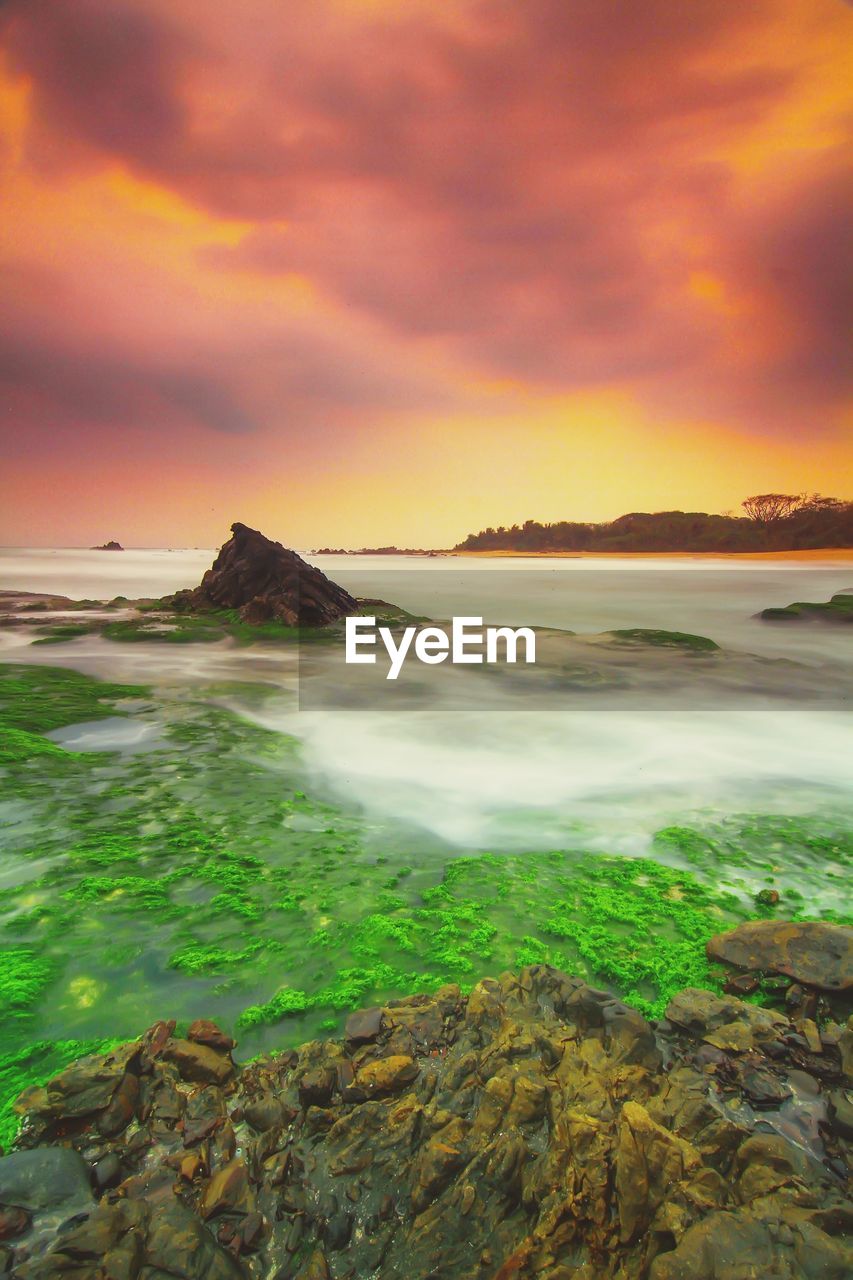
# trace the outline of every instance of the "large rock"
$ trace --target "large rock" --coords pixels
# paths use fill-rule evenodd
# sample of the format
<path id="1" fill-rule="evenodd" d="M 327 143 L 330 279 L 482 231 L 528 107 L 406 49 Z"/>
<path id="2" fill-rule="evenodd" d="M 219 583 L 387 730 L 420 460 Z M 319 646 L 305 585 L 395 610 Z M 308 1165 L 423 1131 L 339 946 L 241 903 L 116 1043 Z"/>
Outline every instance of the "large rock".
<path id="1" fill-rule="evenodd" d="M 70 1216 L 91 1204 L 92 1197 L 88 1166 L 76 1150 L 57 1146 L 46 1146 L 32 1150 L 17 1151 L 0 1158 L 0 1203 L 25 1209 L 31 1212 L 60 1209 Z"/>
<path id="2" fill-rule="evenodd" d="M 133 1123 L 112 1137 L 104 1132 L 99 1113 L 56 1117 L 59 1090 L 33 1091 L 22 1142 L 39 1141 L 38 1108 L 46 1106 L 58 1132 L 100 1169 L 110 1154 L 118 1157 L 86 1221 L 53 1225 L 32 1250 L 33 1228 L 10 1240 L 14 1275 L 22 1280 L 341 1280 L 364 1276 L 465 1280 L 740 1280 L 766 1275 L 840 1280 L 848 1265 L 841 1239 L 853 1215 L 842 1181 L 850 1159 L 848 1100 L 841 1082 L 841 1028 L 825 1028 L 820 1053 L 806 1053 L 789 1017 L 694 989 L 672 999 L 666 1020 L 654 1025 L 610 996 L 545 965 L 479 981 L 467 997 L 455 986 L 390 1002 L 348 1021 L 345 1037 L 254 1060 L 218 1083 L 199 1080 L 197 1050 L 230 1062 L 223 1032 L 201 1021 L 191 1031 L 205 1042 L 173 1040 L 168 1023 L 153 1029 L 138 1046 L 139 1089 Z"/>
<path id="3" fill-rule="evenodd" d="M 200 585 L 192 591 L 178 593 L 174 598 L 175 607 L 199 609 L 217 608 L 238 610 L 243 621 L 254 623 L 276 620 L 291 626 L 323 626 L 357 610 L 357 602 L 351 595 L 301 558 L 298 554 L 241 523 L 231 525 L 233 537 L 223 545 L 211 568 L 206 572 Z"/>
<path id="4" fill-rule="evenodd" d="M 819 922 L 780 922 L 769 920 L 744 923 L 733 930 L 713 936 L 706 947 L 708 959 L 725 963 L 739 969 L 774 973 L 789 977 L 797 982 L 826 991 L 837 992 L 853 989 L 853 928 Z"/>

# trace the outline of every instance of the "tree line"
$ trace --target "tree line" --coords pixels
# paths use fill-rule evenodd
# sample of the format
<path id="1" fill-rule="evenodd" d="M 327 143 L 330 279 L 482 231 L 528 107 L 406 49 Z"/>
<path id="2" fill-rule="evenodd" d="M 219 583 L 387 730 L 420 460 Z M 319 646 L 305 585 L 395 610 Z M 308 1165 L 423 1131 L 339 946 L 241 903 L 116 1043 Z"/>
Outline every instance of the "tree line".
<path id="1" fill-rule="evenodd" d="M 456 546 L 456 550 L 573 551 L 716 551 L 725 552 L 853 548 L 853 502 L 823 495 L 766 493 L 749 496 L 741 504 L 744 514 L 672 511 L 627 513 L 610 522 L 596 523 L 565 521 L 544 524 L 530 519 L 519 525 L 490 527 L 470 535 Z"/>

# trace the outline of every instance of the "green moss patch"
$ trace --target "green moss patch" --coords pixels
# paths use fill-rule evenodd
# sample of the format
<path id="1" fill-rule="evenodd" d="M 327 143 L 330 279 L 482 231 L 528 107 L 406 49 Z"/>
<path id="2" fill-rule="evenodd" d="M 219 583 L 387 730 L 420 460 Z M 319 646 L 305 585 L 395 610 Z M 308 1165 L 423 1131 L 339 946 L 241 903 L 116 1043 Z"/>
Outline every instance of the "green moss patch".
<path id="1" fill-rule="evenodd" d="M 834 623 L 853 623 L 853 593 L 840 593 L 835 595 L 827 602 L 795 602 L 785 607 L 766 608 L 758 615 L 762 620 L 775 622 L 818 621 Z"/>
<path id="2" fill-rule="evenodd" d="M 682 632 L 637 628 L 631 628 L 602 633 L 621 643 L 683 649 L 692 652 L 709 652 L 719 650 L 719 646 L 709 638 Z"/>

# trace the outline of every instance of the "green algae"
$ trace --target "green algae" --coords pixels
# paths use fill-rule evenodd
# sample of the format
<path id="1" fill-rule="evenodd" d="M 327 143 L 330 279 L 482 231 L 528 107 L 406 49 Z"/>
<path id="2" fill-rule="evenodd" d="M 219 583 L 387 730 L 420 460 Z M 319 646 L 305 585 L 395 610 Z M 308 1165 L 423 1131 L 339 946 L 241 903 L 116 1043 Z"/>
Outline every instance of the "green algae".
<path id="1" fill-rule="evenodd" d="M 96 623 L 67 623 L 65 624 L 57 624 L 43 629 L 39 627 L 39 636 L 32 643 L 38 645 L 62 643 L 89 634 L 96 630 Z"/>
<path id="2" fill-rule="evenodd" d="M 139 686 L 98 681 L 72 670 L 62 668 L 34 667 L 21 664 L 0 664 L 0 728 L 42 734 L 69 725 L 114 715 L 117 701 L 145 696 L 147 690 Z"/>
<path id="3" fill-rule="evenodd" d="M 720 647 L 711 639 L 689 633 L 661 630 L 636 628 L 609 631 L 604 634 L 622 643 L 678 648 L 693 652 L 705 652 L 718 651 Z"/>
<path id="4" fill-rule="evenodd" d="M 0 950 L 0 1018 L 4 1021 L 27 1014 L 55 975 L 51 962 L 27 947 L 13 947 Z"/>
<path id="5" fill-rule="evenodd" d="M 795 602 L 785 607 L 766 608 L 758 615 L 762 620 L 774 622 L 823 621 L 833 623 L 853 623 L 853 593 L 837 593 L 827 602 Z"/>
<path id="6" fill-rule="evenodd" d="M 44 1085 L 73 1061 L 88 1055 L 107 1053 L 120 1042 L 113 1039 L 100 1039 L 39 1040 L 9 1053 L 0 1054 L 0 1153 L 8 1149 L 18 1134 L 19 1119 L 14 1109 L 14 1102 L 25 1089 Z"/>
<path id="7" fill-rule="evenodd" d="M 467 989 L 482 975 L 548 961 L 606 987 L 656 1016 L 674 991 L 687 984 L 719 989 L 721 977 L 705 960 L 704 945 L 711 933 L 772 911 L 839 919 L 841 879 L 853 854 L 853 830 L 829 817 L 792 818 L 745 815 L 723 822 L 664 827 L 646 858 L 626 858 L 572 847 L 515 854 L 423 850 L 396 829 L 378 836 L 361 815 L 328 803 L 314 794 L 293 739 L 258 727 L 185 691 L 153 698 L 136 686 L 99 683 L 73 672 L 0 666 L 0 725 L 45 745 L 45 752 L 10 762 L 0 798 L 23 797 L 29 816 L 2 829 L 9 866 L 19 868 L 18 882 L 0 892 L 0 963 L 18 974 L 0 1076 L 0 1115 L 7 1117 L 10 1092 L 39 1079 L 38 1046 L 82 1044 L 98 1037 L 128 1037 L 156 1018 L 210 1016 L 241 1035 L 241 1057 L 330 1030 L 353 1007 L 457 982 Z M 157 717 L 163 745 L 146 755 L 71 754 L 37 736 L 48 729 L 113 713 L 119 700 L 130 715 Z M 781 892 L 780 906 L 756 903 L 755 894 L 770 883 Z M 252 706 L 277 692 L 258 686 Z M 808 902 L 796 889 L 808 884 Z"/>

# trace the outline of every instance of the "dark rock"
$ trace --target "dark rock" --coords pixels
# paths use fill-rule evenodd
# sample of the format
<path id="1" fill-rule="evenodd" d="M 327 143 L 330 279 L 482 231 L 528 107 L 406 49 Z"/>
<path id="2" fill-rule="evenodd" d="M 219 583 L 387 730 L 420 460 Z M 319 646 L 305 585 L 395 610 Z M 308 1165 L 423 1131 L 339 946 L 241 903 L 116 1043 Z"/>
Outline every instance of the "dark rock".
<path id="1" fill-rule="evenodd" d="M 243 1110 L 243 1115 L 247 1123 L 258 1133 L 262 1133 L 282 1124 L 285 1118 L 285 1109 L 280 1099 L 276 1097 L 271 1093 L 266 1093 L 260 1097 L 246 1104 Z"/>
<path id="2" fill-rule="evenodd" d="M 744 923 L 733 930 L 713 937 L 706 947 L 708 959 L 729 964 L 738 969 L 776 973 L 821 990 L 840 992 L 853 989 L 853 928 L 819 922 L 795 922 L 760 921 Z"/>
<path id="3" fill-rule="evenodd" d="M 742 1090 L 754 1107 L 778 1107 L 786 1099 L 791 1096 L 791 1089 L 770 1071 L 760 1066 L 749 1064 L 739 1064 L 738 1081 Z"/>
<path id="4" fill-rule="evenodd" d="M 118 1184 L 122 1178 L 122 1167 L 118 1155 L 114 1152 L 110 1152 L 93 1165 L 92 1180 L 96 1191 L 99 1195 Z"/>
<path id="5" fill-rule="evenodd" d="M 345 1026 L 345 1037 L 354 1044 L 367 1043 L 373 1041 L 378 1037 L 382 1026 L 383 1011 L 381 1007 L 374 1007 L 353 1012 L 347 1019 Z"/>
<path id="6" fill-rule="evenodd" d="M 290 626 L 323 626 L 357 610 L 357 602 L 349 593 L 330 580 L 319 570 L 307 564 L 298 554 L 241 523 L 231 525 L 233 537 L 223 545 L 210 570 L 206 572 L 200 585 L 192 591 L 178 593 L 173 600 L 174 607 L 194 609 L 237 609 L 244 621 L 255 624 L 276 620 Z"/>
<path id="7" fill-rule="evenodd" d="M 120 543 L 114 540 L 111 540 L 104 544 L 90 548 L 93 550 L 104 551 L 120 551 L 124 550 Z"/>
<path id="8" fill-rule="evenodd" d="M 667 1018 L 672 1022 L 693 1032 L 715 1047 L 736 1052 L 745 1052 L 777 1039 L 788 1025 L 787 1020 L 782 1015 L 743 1002 L 733 997 L 719 997 L 702 989 L 686 988 L 672 999 L 666 1009 Z"/>
<path id="9" fill-rule="evenodd" d="M 229 1056 L 204 1045 L 181 1039 L 171 1039 L 162 1050 L 162 1058 L 176 1064 L 182 1079 L 188 1081 L 223 1085 L 234 1075 L 234 1065 Z"/>
<path id="10" fill-rule="evenodd" d="M 0 1241 L 8 1241 L 18 1237 L 28 1230 L 31 1223 L 31 1216 L 25 1209 L 15 1206 L 0 1206 Z"/>
<path id="11" fill-rule="evenodd" d="M 206 1188 L 201 1201 L 200 1210 L 201 1216 L 206 1219 L 224 1212 L 248 1213 L 254 1209 L 254 1197 L 250 1188 L 247 1168 L 245 1163 L 241 1158 L 232 1160 L 216 1173 Z"/>
<path id="12" fill-rule="evenodd" d="M 333 1069 L 321 1067 L 304 1072 L 299 1084 L 299 1099 L 302 1107 L 317 1106 L 323 1106 L 331 1100 L 336 1084 L 336 1074 Z"/>
<path id="13" fill-rule="evenodd" d="M 20 1207 L 32 1212 L 48 1210 L 61 1210 L 67 1218 L 80 1209 L 89 1207 L 92 1202 L 89 1167 L 78 1152 L 67 1147 L 45 1146 L 29 1150 L 16 1151 L 0 1159 L 0 1204 Z"/>
<path id="14" fill-rule="evenodd" d="M 134 1116 L 140 1090 L 138 1077 L 130 1072 L 126 1072 L 118 1084 L 108 1105 L 99 1115 L 96 1122 L 96 1127 L 101 1134 L 107 1137 L 114 1137 L 123 1130 Z"/>
<path id="15" fill-rule="evenodd" d="M 752 994 L 759 989 L 760 981 L 755 975 L 747 974 L 733 976 L 725 981 L 723 989 L 725 993 L 739 996 Z"/>
<path id="16" fill-rule="evenodd" d="M 834 1127 L 846 1140 L 853 1141 L 853 1100 L 848 1092 L 838 1089 L 830 1092 L 828 1099 L 829 1105 L 829 1112 Z"/>
<path id="17" fill-rule="evenodd" d="M 235 1041 L 225 1033 L 213 1022 L 207 1019 L 197 1019 L 188 1027 L 187 1039 L 192 1042 L 204 1045 L 223 1053 L 229 1053 L 235 1046 Z"/>
<path id="18" fill-rule="evenodd" d="M 457 989 L 393 1002 L 340 1041 L 318 1041 L 249 1064 L 221 1084 L 182 1079 L 162 1030 L 141 1041 L 139 1123 L 105 1141 L 91 1125 L 67 1129 L 65 1139 L 84 1152 L 120 1159 L 124 1180 L 81 1220 L 46 1230 L 36 1215 L 14 1258 L 15 1276 L 30 1280 L 202 1280 L 392 1277 L 465 1280 L 705 1280 L 763 1276 L 841 1278 L 845 1259 L 839 1240 L 853 1220 L 853 1207 L 840 1180 L 846 1166 L 849 1097 L 839 1086 L 842 1042 L 851 1028 L 828 1028 L 815 1054 L 790 1018 L 727 996 L 689 989 L 671 1000 L 667 1018 L 652 1025 L 628 1006 L 542 964 L 477 983 L 467 999 Z M 228 1062 L 227 1052 L 188 1039 L 183 1044 Z"/>

